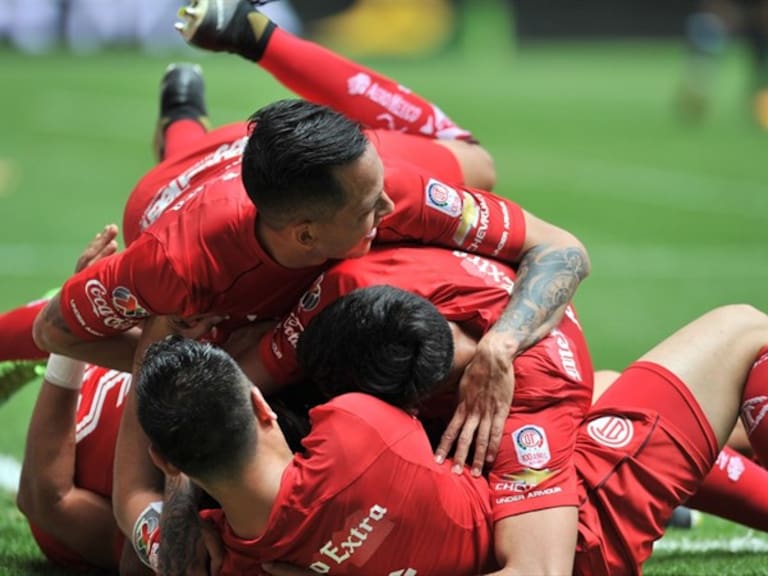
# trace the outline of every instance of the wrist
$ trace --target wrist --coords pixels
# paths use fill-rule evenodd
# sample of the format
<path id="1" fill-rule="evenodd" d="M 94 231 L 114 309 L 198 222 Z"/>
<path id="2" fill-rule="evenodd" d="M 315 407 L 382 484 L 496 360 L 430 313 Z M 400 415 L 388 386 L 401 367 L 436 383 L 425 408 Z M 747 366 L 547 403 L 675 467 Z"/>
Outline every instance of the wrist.
<path id="1" fill-rule="evenodd" d="M 56 354 L 50 354 L 48 361 L 44 378 L 49 383 L 62 388 L 73 390 L 81 390 L 85 366 L 84 362 L 60 355 Z"/>

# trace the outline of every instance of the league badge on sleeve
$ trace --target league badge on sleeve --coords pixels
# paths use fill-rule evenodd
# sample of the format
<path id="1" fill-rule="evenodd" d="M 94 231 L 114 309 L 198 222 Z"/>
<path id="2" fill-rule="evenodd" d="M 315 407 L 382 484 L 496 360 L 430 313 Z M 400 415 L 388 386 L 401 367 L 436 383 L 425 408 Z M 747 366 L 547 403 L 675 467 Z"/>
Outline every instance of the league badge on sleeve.
<path id="1" fill-rule="evenodd" d="M 534 425 L 526 425 L 512 432 L 512 436 L 519 463 L 523 466 L 535 470 L 543 469 L 550 460 L 551 456 L 546 434 L 542 427 Z"/>
<path id="2" fill-rule="evenodd" d="M 112 291 L 112 303 L 116 310 L 124 317 L 137 319 L 147 317 L 149 314 L 140 304 L 137 298 L 131 293 L 129 289 L 123 286 L 119 286 Z"/>
<path id="3" fill-rule="evenodd" d="M 455 218 L 461 214 L 463 205 L 461 196 L 455 189 L 441 182 L 434 179 L 430 179 L 425 190 L 425 197 L 426 205 Z"/>

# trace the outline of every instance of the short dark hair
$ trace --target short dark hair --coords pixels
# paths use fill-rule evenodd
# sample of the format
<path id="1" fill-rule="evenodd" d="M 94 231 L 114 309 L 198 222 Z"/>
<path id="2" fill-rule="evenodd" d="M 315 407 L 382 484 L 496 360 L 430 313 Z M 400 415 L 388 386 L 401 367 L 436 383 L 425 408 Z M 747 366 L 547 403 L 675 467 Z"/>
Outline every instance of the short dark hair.
<path id="1" fill-rule="evenodd" d="M 243 153 L 242 166 L 242 181 L 249 197 L 258 209 L 260 215 L 268 225 L 278 228 L 288 224 L 291 219 L 306 213 L 315 216 L 331 215 L 346 202 L 345 193 L 335 174 L 335 169 L 361 158 L 369 142 L 358 124 L 330 108 L 305 101 L 293 99 L 277 101 L 258 110 L 249 119 L 249 137 Z"/>
<path id="2" fill-rule="evenodd" d="M 306 377 L 314 381 L 329 398 L 351 391 L 365 392 L 401 408 L 412 408 L 436 391 L 439 384 L 447 377 L 453 362 L 453 337 L 448 323 L 427 299 L 391 286 L 375 286 L 356 290 L 335 301 L 312 320 L 298 342 L 298 359 Z"/>
<path id="3" fill-rule="evenodd" d="M 163 341 L 154 343 L 148 348 L 136 382 L 137 411 L 139 422 L 156 450 L 172 464 L 188 475 L 209 480 L 237 473 L 255 444 L 256 436 L 255 418 L 250 397 L 251 384 L 231 357 L 225 352 L 210 345 L 172 335 Z"/>

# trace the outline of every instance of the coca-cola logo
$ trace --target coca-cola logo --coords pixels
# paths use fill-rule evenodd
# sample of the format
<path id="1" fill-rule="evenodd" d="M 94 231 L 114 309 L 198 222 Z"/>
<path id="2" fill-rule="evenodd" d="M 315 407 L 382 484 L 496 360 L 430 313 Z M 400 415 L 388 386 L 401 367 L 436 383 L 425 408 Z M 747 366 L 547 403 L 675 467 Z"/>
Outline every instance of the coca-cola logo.
<path id="1" fill-rule="evenodd" d="M 122 318 L 112 306 L 108 298 L 108 292 L 104 285 L 98 280 L 89 280 L 85 286 L 86 295 L 90 301 L 94 314 L 101 319 L 105 326 L 117 330 L 127 330 L 136 324 L 136 322 Z"/>

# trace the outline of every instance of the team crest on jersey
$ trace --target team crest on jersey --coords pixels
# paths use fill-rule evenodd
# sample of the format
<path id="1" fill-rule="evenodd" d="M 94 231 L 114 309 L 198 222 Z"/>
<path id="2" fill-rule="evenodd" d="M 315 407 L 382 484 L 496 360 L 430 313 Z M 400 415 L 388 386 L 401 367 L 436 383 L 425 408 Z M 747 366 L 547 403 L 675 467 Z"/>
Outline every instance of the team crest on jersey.
<path id="1" fill-rule="evenodd" d="M 589 435 L 594 441 L 607 447 L 617 449 L 627 446 L 633 438 L 634 432 L 633 424 L 629 419 L 622 417 L 609 415 L 597 418 L 589 422 L 587 426 L 587 431 Z"/>
<path id="2" fill-rule="evenodd" d="M 542 427 L 534 425 L 526 425 L 512 432 L 512 437 L 519 463 L 523 466 L 533 469 L 542 469 L 551 460 L 551 455 L 546 434 Z"/>
<path id="3" fill-rule="evenodd" d="M 120 286 L 113 290 L 112 295 L 112 303 L 116 310 L 123 316 L 129 318 L 144 318 L 149 316 L 148 312 L 140 305 L 136 297 L 132 294 L 128 288 Z"/>
<path id="4" fill-rule="evenodd" d="M 322 291 L 321 284 L 322 276 L 319 281 L 302 296 L 299 304 L 300 308 L 306 311 L 312 311 L 317 307 L 320 301 Z"/>
<path id="5" fill-rule="evenodd" d="M 425 189 L 427 206 L 431 207 L 444 213 L 452 217 L 458 217 L 462 212 L 463 205 L 462 200 L 458 192 L 453 188 L 445 184 L 434 179 L 430 179 Z"/>

